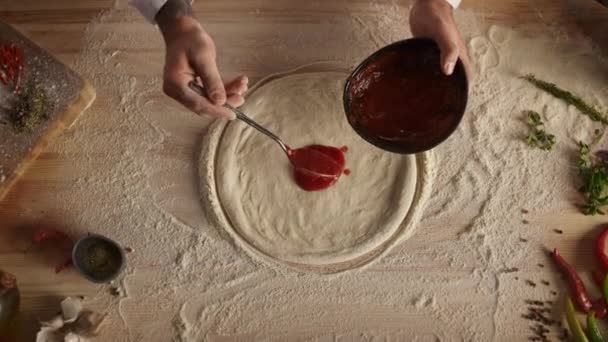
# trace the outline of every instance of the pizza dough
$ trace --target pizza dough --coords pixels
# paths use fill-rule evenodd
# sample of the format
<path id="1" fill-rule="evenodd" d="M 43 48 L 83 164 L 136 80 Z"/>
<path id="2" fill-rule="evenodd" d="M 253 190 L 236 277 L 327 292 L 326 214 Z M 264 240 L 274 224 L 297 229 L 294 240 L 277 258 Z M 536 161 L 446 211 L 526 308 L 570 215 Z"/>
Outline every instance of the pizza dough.
<path id="1" fill-rule="evenodd" d="M 317 143 L 336 147 L 347 146 L 346 167 L 352 174 L 342 176 L 334 186 L 319 192 L 306 192 L 295 184 L 289 160 L 275 142 L 240 121 L 215 124 L 204 143 L 201 169 L 203 194 L 208 197 L 219 218 L 218 222 L 239 242 L 261 254 L 279 261 L 294 264 L 324 265 L 348 261 L 364 255 L 391 240 L 401 228 L 411 229 L 404 220 L 411 212 L 413 202 L 421 201 L 417 185 L 421 172 L 418 157 L 411 155 L 398 155 L 383 151 L 369 144 L 356 135 L 347 123 L 341 101 L 346 74 L 333 72 L 295 74 L 273 80 L 254 90 L 241 109 L 255 120 L 283 138 L 286 143 L 294 148 Z"/>

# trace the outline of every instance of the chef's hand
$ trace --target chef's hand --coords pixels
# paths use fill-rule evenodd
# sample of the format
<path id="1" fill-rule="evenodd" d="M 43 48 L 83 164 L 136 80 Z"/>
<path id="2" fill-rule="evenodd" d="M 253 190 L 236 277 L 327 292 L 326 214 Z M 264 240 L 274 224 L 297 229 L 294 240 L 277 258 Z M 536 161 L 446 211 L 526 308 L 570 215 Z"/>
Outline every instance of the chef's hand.
<path id="1" fill-rule="evenodd" d="M 445 0 L 416 0 L 410 12 L 410 25 L 412 33 L 415 37 L 420 37 L 433 39 L 439 46 L 441 53 L 441 68 L 446 75 L 451 75 L 459 57 L 464 65 L 468 78 L 472 79 L 474 75 L 470 65 L 465 44 L 458 30 L 453 17 L 453 9 L 449 3 Z"/>
<path id="2" fill-rule="evenodd" d="M 197 114 L 205 114 L 228 119 L 235 119 L 234 113 L 223 106 L 226 102 L 235 107 L 242 105 L 244 101 L 243 95 L 247 88 L 248 80 L 246 76 L 241 76 L 228 83 L 223 82 L 216 63 L 216 49 L 213 40 L 193 15 L 189 0 L 168 0 L 155 17 L 157 23 L 163 35 L 166 45 L 166 57 L 164 71 L 163 92 Z M 194 80 L 202 84 L 207 96 L 203 97 L 194 92 L 187 84 Z"/>

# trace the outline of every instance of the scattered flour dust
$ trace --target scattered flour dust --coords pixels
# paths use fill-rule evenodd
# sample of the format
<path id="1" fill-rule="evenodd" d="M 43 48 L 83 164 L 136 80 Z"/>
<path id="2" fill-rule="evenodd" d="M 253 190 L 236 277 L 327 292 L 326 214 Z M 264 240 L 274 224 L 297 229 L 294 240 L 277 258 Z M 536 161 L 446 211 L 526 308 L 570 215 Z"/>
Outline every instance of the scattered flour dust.
<path id="1" fill-rule="evenodd" d="M 190 115 L 161 94 L 162 44 L 160 35 L 126 6 L 103 14 L 88 26 L 85 48 L 74 67 L 93 83 L 98 93 L 97 101 L 82 119 L 50 149 L 66 160 L 76 153 L 87 157 L 61 171 L 74 177 L 72 183 L 51 194 L 63 221 L 77 233 L 92 231 L 105 234 L 134 249 L 123 278 L 115 284 L 123 295 L 112 298 L 104 288 L 86 305 L 109 314 L 103 340 L 132 341 L 345 341 L 526 340 L 530 322 L 521 319 L 524 299 L 557 299 L 550 295 L 557 282 L 549 267 L 539 269 L 535 264 L 546 261 L 544 250 L 547 234 L 552 228 L 534 223 L 534 218 L 546 212 L 575 212 L 574 151 L 577 139 L 589 140 L 595 125 L 576 111 L 517 78 L 526 73 L 563 85 L 605 108 L 601 95 L 606 93 L 606 63 L 599 60 L 591 43 L 582 37 L 558 35 L 550 27 L 527 37 L 516 29 L 485 25 L 472 14 L 460 10 L 457 17 L 467 41 L 479 77 L 471 87 L 469 109 L 458 131 L 435 151 L 437 167 L 434 189 L 421 222 L 414 235 L 372 265 L 360 271 L 332 276 L 298 273 L 255 263 L 204 217 L 197 192 L 196 162 L 201 137 L 210 121 Z M 226 70 L 245 70 L 254 79 L 316 61 L 339 61 L 350 67 L 382 45 L 407 36 L 407 7 L 371 2 L 365 15 L 344 13 L 313 22 L 296 20 L 297 25 L 279 23 L 261 9 L 246 16 L 273 30 L 259 30 L 236 25 L 227 34 L 213 18 L 206 24 L 220 47 L 220 66 Z M 521 140 L 526 131 L 522 110 L 538 110 L 559 142 L 551 153 L 530 149 Z M 251 60 L 230 54 L 231 47 L 254 46 Z M 551 286 L 528 287 L 523 280 L 550 280 Z M 523 224 L 522 208 L 528 209 L 531 224 Z"/>

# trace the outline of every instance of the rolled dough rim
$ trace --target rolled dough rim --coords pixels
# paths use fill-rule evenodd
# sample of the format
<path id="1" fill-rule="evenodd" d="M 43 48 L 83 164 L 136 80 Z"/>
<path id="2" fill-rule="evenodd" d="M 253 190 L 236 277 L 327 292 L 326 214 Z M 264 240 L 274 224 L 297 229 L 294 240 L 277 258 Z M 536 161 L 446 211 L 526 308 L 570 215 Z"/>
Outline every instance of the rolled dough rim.
<path id="1" fill-rule="evenodd" d="M 324 264 L 308 264 L 285 261 L 274 257 L 257 248 L 238 233 L 223 207 L 218 193 L 215 172 L 217 153 L 221 139 L 229 123 L 219 119 L 211 125 L 202 140 L 201 156 L 199 162 L 199 175 L 201 199 L 205 201 L 204 206 L 205 211 L 210 221 L 227 234 L 234 244 L 247 252 L 252 259 L 262 261 L 268 264 L 278 266 L 286 266 L 297 271 L 329 274 L 342 272 L 368 265 L 386 253 L 401 241 L 409 237 L 414 231 L 415 225 L 419 220 L 431 191 L 431 184 L 434 177 L 431 165 L 434 156 L 429 152 L 415 155 L 416 175 L 415 189 L 410 207 L 407 213 L 398 228 L 383 241 L 374 248 L 359 255 L 354 256 L 349 260 Z M 271 75 L 256 84 L 252 89 L 252 92 L 262 84 L 280 77 L 280 75 Z M 296 73 L 307 73 L 301 71 L 281 74 L 285 76 Z M 306 69 L 304 67 L 297 70 Z"/>

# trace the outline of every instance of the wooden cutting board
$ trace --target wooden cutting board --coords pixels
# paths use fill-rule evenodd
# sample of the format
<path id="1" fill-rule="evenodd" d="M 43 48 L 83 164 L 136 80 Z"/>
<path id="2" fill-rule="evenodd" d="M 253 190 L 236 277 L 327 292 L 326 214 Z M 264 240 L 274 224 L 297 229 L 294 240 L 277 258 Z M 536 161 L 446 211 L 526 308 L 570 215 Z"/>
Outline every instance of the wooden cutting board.
<path id="1" fill-rule="evenodd" d="M 23 52 L 23 78 L 21 82 L 21 93 L 28 87 L 37 86 L 45 91 L 49 105 L 46 119 L 30 131 L 21 131 L 17 129 L 10 118 L 10 114 L 20 102 L 19 95 L 13 93 L 13 83 L 6 85 L 0 82 L 0 201 L 8 193 L 12 186 L 16 183 L 32 161 L 43 151 L 48 144 L 65 130 L 70 127 L 91 104 L 95 98 L 95 92 L 89 83 L 84 80 L 76 73 L 53 57 L 29 39 L 7 24 L 0 22 L 0 45 L 14 45 Z"/>

